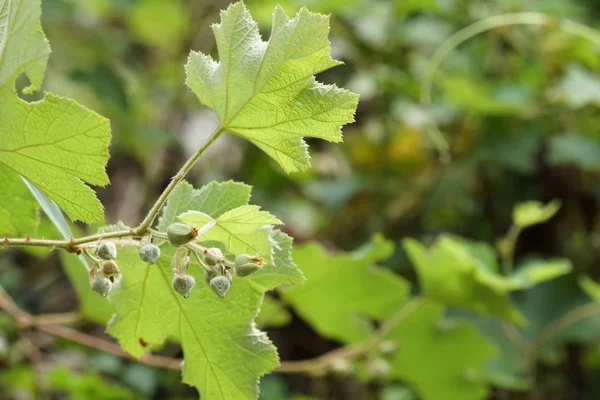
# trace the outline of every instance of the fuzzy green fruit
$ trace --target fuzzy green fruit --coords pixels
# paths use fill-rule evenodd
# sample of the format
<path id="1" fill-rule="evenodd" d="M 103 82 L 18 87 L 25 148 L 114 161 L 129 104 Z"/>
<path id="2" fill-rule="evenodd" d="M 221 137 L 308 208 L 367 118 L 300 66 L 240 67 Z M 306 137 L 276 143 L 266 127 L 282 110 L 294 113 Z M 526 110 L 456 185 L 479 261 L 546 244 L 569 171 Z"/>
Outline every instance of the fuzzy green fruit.
<path id="1" fill-rule="evenodd" d="M 106 297 L 109 292 L 111 291 L 112 287 L 112 283 L 108 278 L 100 276 L 98 276 L 91 280 L 90 285 L 92 289 L 96 292 L 100 294 L 104 297 Z"/>
<path id="2" fill-rule="evenodd" d="M 178 247 L 186 244 L 198 236 L 198 232 L 197 228 L 181 223 L 172 223 L 167 229 L 167 235 L 169 243 L 174 246 Z"/>
<path id="3" fill-rule="evenodd" d="M 145 262 L 150 264 L 154 264 L 161 254 L 161 251 L 159 247 L 155 245 L 150 243 L 146 243 L 141 245 L 139 249 L 139 256 L 141 260 Z"/>
<path id="4" fill-rule="evenodd" d="M 211 278 L 210 285 L 211 289 L 221 298 L 223 298 L 229 290 L 231 284 L 231 280 L 224 276 L 217 276 L 212 279 Z"/>
<path id="5" fill-rule="evenodd" d="M 177 275 L 173 278 L 172 282 L 172 286 L 175 291 L 187 299 L 189 296 L 191 291 L 195 285 L 195 278 L 187 273 L 183 275 Z"/>
<path id="6" fill-rule="evenodd" d="M 234 270 L 235 274 L 241 277 L 245 277 L 248 276 L 262 268 L 262 266 L 257 263 L 246 263 L 246 264 L 234 266 Z"/>
<path id="7" fill-rule="evenodd" d="M 99 245 L 99 246 L 96 252 L 98 256 L 99 257 L 104 260 L 111 260 L 116 258 L 117 256 L 117 250 L 116 245 L 112 242 L 104 242 Z"/>
<path id="8" fill-rule="evenodd" d="M 203 251 L 206 264 L 210 266 L 213 266 L 220 262 L 224 261 L 224 256 L 219 248 L 208 248 Z"/>

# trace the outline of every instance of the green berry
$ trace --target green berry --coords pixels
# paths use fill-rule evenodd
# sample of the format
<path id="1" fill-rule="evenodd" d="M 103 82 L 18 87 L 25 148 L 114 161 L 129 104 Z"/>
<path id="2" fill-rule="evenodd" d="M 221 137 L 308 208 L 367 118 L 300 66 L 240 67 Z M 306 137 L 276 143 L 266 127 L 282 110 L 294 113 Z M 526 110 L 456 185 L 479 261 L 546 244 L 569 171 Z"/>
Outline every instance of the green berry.
<path id="1" fill-rule="evenodd" d="M 152 243 L 147 243 L 141 245 L 139 249 L 139 256 L 141 260 L 145 262 L 150 264 L 154 264 L 161 254 L 160 248 Z"/>
<path id="2" fill-rule="evenodd" d="M 262 265 L 260 265 L 256 263 L 247 263 L 239 266 L 237 264 L 234 269 L 235 274 L 241 277 L 245 277 L 248 276 L 262 268 Z"/>
<path id="3" fill-rule="evenodd" d="M 231 284 L 231 282 L 227 277 L 223 276 L 217 276 L 210 280 L 210 286 L 213 291 L 221 298 L 225 296 L 229 289 Z"/>
<path id="4" fill-rule="evenodd" d="M 99 257 L 104 260 L 111 260 L 116 258 L 117 256 L 117 250 L 116 245 L 112 242 L 104 242 L 99 245 L 99 246 L 96 252 L 98 256 Z"/>
<path id="5" fill-rule="evenodd" d="M 224 261 L 224 256 L 219 248 L 208 248 L 203 251 L 206 264 L 210 266 L 213 266 L 220 262 Z"/>
<path id="6" fill-rule="evenodd" d="M 249 263 L 256 263 L 262 265 L 263 263 L 263 258 L 257 255 L 251 256 L 253 255 L 244 254 L 240 254 L 235 257 L 235 265 L 237 266 Z"/>
<path id="7" fill-rule="evenodd" d="M 234 271 L 238 276 L 243 277 L 247 276 L 253 273 L 262 268 L 263 264 L 263 259 L 258 256 L 253 256 L 246 254 L 240 254 L 236 256 L 235 261 Z"/>
<path id="8" fill-rule="evenodd" d="M 169 243 L 174 246 L 178 247 L 186 244 L 198 236 L 198 232 L 197 228 L 181 223 L 172 223 L 167 229 L 167 235 Z"/>
<path id="9" fill-rule="evenodd" d="M 189 296 L 191 291 L 195 285 L 195 281 L 194 277 L 188 274 L 181 275 L 177 275 L 173 278 L 172 282 L 172 286 L 175 291 L 180 294 L 187 299 Z"/>
<path id="10" fill-rule="evenodd" d="M 96 292 L 100 294 L 104 297 L 106 297 L 109 292 L 111 291 L 112 287 L 112 283 L 108 278 L 100 276 L 97 276 L 91 280 L 90 285 L 92 289 Z"/>

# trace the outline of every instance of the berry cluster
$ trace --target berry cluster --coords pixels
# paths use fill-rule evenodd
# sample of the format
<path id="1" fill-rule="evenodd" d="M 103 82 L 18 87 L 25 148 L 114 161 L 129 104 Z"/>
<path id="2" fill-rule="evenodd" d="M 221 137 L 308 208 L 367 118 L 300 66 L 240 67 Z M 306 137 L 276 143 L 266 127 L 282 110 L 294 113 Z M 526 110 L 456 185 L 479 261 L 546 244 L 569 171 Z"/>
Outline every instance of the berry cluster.
<path id="1" fill-rule="evenodd" d="M 223 298 L 229 290 L 232 282 L 231 272 L 240 277 L 246 277 L 262 268 L 264 263 L 263 258 L 257 255 L 240 254 L 235 257 L 234 261 L 227 259 L 219 248 L 205 248 L 192 243 L 198 236 L 198 229 L 182 223 L 173 223 L 167 228 L 166 235 L 156 233 L 157 237 L 166 238 L 171 245 L 177 248 L 171 262 L 173 274 L 172 286 L 174 290 L 185 298 L 188 298 L 196 283 L 195 279 L 188 271 L 190 260 L 189 254 L 193 254 L 204 271 L 204 280 L 217 296 Z M 95 254 L 97 258 L 88 254 L 95 263 L 89 272 L 91 289 L 106 297 L 120 277 L 120 271 L 115 261 L 117 254 L 117 248 L 113 242 L 105 242 L 98 245 Z M 161 257 L 161 251 L 158 246 L 150 242 L 150 237 L 145 237 L 140 241 L 139 250 L 139 258 L 149 264 L 153 264 Z"/>

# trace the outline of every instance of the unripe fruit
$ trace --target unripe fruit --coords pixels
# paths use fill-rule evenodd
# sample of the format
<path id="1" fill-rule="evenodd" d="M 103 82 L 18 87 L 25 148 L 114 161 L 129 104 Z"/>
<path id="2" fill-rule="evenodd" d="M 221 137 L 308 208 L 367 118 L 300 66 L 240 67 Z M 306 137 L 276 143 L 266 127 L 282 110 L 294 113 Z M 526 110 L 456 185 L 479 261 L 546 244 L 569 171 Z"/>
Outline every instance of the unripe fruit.
<path id="1" fill-rule="evenodd" d="M 117 256 L 117 249 L 115 244 L 111 242 L 104 242 L 99 245 L 99 246 L 97 250 L 97 254 L 101 259 L 106 260 L 111 260 L 116 258 Z"/>
<path id="2" fill-rule="evenodd" d="M 211 289 L 221 298 L 225 296 L 229 289 L 231 284 L 230 280 L 227 277 L 223 276 L 217 276 L 212 279 L 211 278 L 210 285 Z"/>
<path id="3" fill-rule="evenodd" d="M 167 229 L 167 235 L 169 243 L 174 246 L 178 247 L 186 244 L 198 236 L 198 232 L 197 228 L 181 223 L 172 223 Z"/>
<path id="4" fill-rule="evenodd" d="M 191 291 L 195 285 L 195 281 L 194 277 L 188 274 L 184 274 L 182 275 L 175 275 L 172 281 L 172 286 L 175 291 L 180 294 L 187 299 L 189 296 Z"/>
<path id="5" fill-rule="evenodd" d="M 91 280 L 90 285 L 92 289 L 96 292 L 100 294 L 104 297 L 106 297 L 109 292 L 111 291 L 112 287 L 112 283 L 108 278 L 100 276 L 97 276 Z"/>
<path id="6" fill-rule="evenodd" d="M 234 271 L 239 277 L 244 277 L 248 276 L 262 268 L 262 265 L 260 265 L 256 263 L 248 263 L 238 266 L 237 265 L 234 267 Z"/>
<path id="7" fill-rule="evenodd" d="M 139 251 L 139 256 L 141 260 L 145 262 L 150 264 L 154 264 L 161 254 L 160 248 L 152 243 L 145 243 L 140 246 Z"/>
<path id="8" fill-rule="evenodd" d="M 238 276 L 243 277 L 247 276 L 253 273 L 262 268 L 263 264 L 263 259 L 258 256 L 252 256 L 245 254 L 240 254 L 236 256 L 235 261 L 234 271 Z"/>
<path id="9" fill-rule="evenodd" d="M 220 262 L 224 260 L 224 256 L 219 248 L 208 248 L 203 251 L 206 264 L 210 266 L 213 266 Z"/>
<path id="10" fill-rule="evenodd" d="M 114 282 L 115 278 L 120 272 L 120 271 L 117 265 L 114 261 L 110 260 L 106 261 L 104 261 L 101 265 L 101 269 L 102 275 L 110 280 L 110 282 Z"/>
<path id="11" fill-rule="evenodd" d="M 263 258 L 257 255 L 252 256 L 247 254 L 240 254 L 235 257 L 235 265 L 237 266 L 249 263 L 256 263 L 262 265 L 264 261 Z"/>

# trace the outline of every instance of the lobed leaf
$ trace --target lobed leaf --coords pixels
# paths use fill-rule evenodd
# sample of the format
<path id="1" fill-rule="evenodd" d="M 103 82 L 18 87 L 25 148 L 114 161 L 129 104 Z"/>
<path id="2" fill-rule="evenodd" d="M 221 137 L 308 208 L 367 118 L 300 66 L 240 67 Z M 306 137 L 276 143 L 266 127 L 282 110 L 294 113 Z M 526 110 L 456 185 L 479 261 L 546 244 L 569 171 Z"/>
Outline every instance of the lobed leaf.
<path id="1" fill-rule="evenodd" d="M 169 225 L 177 220 L 177 216 L 187 211 L 192 210 L 202 212 L 216 218 L 225 212 L 241 206 L 247 205 L 251 196 L 251 187 L 243 183 L 231 181 L 223 182 L 219 182 L 213 181 L 199 189 L 194 189 L 192 185 L 185 181 L 181 181 L 169 196 L 167 204 L 163 207 L 160 219 L 158 225 L 158 230 L 165 231 Z"/>
<path id="2" fill-rule="evenodd" d="M 256 23 L 242 2 L 229 5 L 227 10 L 221 12 L 221 22 L 212 26 L 221 62 L 217 62 L 207 55 L 192 51 L 186 64 L 187 84 L 196 94 L 201 102 L 216 112 L 224 129 L 249 140 L 275 160 L 288 173 L 307 169 L 310 164 L 304 136 L 319 138 L 332 142 L 342 141 L 341 126 L 352 122 L 359 96 L 334 85 L 325 85 L 316 81 L 314 75 L 341 63 L 330 58 L 331 47 L 328 39 L 329 17 L 311 12 L 304 8 L 299 11 L 294 18 L 289 18 L 281 7 L 276 7 L 273 16 L 271 35 L 268 43 L 262 40 Z"/>
<path id="3" fill-rule="evenodd" d="M 457 399 L 472 400 L 485 399 L 489 390 L 484 371 L 485 365 L 496 353 L 494 346 L 485 338 L 472 325 L 449 320 L 443 317 L 443 307 L 427 301 L 387 335 L 385 339 L 395 341 L 400 347 L 391 361 L 390 377 L 402 379 L 412 384 L 422 400 L 452 400 Z"/>
<path id="4" fill-rule="evenodd" d="M 307 278 L 305 285 L 280 289 L 282 297 L 299 315 L 313 326 L 322 336 L 348 343 L 366 340 L 374 330 L 371 321 L 382 321 L 404 302 L 409 292 L 409 284 L 402 278 L 385 269 L 373 267 L 373 254 L 379 254 L 378 260 L 391 256 L 391 251 L 380 251 L 381 248 L 390 250 L 389 242 L 379 242 L 377 250 L 364 252 L 364 258 L 351 253 L 329 254 L 317 243 L 310 243 L 293 249 L 293 257 Z"/>
<path id="5" fill-rule="evenodd" d="M 194 275 L 197 283 L 188 299 L 184 299 L 172 290 L 171 283 L 172 276 L 170 261 L 173 251 L 171 247 L 165 246 L 161 257 L 155 265 L 149 265 L 140 261 L 135 250 L 126 248 L 119 251 L 119 265 L 123 273 L 122 286 L 109 296 L 118 313 L 109 324 L 108 332 L 118 340 L 124 350 L 138 357 L 155 345 L 161 345 L 168 337 L 179 341 L 183 349 L 185 360 L 183 371 L 183 381 L 198 388 L 202 397 L 212 399 L 252 399 L 257 397 L 257 378 L 275 368 L 278 364 L 276 349 L 264 333 L 256 328 L 253 321 L 258 313 L 266 287 L 253 282 L 254 278 L 234 278 L 231 288 L 224 298 L 218 298 L 203 281 L 203 273 L 199 266 L 192 262 L 189 272 Z M 281 284 L 287 282 L 288 278 L 282 275 L 280 279 Z"/>
<path id="6" fill-rule="evenodd" d="M 0 109 L 2 113 L 0 120 L 0 130 L 3 134 L 0 146 L 0 164 L 24 177 L 60 206 L 72 220 L 91 222 L 103 220 L 103 208 L 92 189 L 83 182 L 103 186 L 110 183 L 104 169 L 109 157 L 107 148 L 110 141 L 110 128 L 108 120 L 78 105 L 75 101 L 58 97 L 48 93 L 43 101 L 35 103 L 27 103 L 21 100 L 7 87 L 0 87 Z"/>
<path id="7" fill-rule="evenodd" d="M 270 238 L 272 225 L 283 223 L 266 211 L 261 211 L 259 206 L 245 205 L 226 212 L 215 219 L 202 212 L 189 211 L 179 216 L 180 220 L 199 229 L 214 222 L 214 226 L 199 237 L 204 240 L 213 240 L 223 242 L 229 252 L 236 254 L 258 254 L 272 264 L 272 250 L 273 244 Z"/>
<path id="8" fill-rule="evenodd" d="M 39 88 L 42 82 L 48 58 L 51 52 L 49 44 L 43 33 L 40 21 L 41 11 L 41 0 L 0 0 L 0 86 L 12 86 L 15 78 L 22 73 L 26 73 L 30 81 L 30 85 L 24 92 L 30 92 Z"/>

